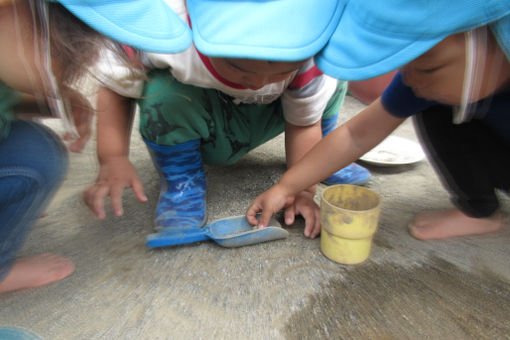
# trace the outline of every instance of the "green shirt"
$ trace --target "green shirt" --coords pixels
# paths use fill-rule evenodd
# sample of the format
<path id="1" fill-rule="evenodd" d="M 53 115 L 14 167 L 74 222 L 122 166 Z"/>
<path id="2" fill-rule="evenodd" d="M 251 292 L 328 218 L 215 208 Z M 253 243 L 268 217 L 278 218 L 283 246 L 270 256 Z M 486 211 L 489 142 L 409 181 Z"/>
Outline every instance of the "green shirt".
<path id="1" fill-rule="evenodd" d="M 19 102 L 19 93 L 0 82 L 0 140 L 8 136 L 10 127 L 10 123 L 14 117 L 13 109 L 14 105 Z"/>

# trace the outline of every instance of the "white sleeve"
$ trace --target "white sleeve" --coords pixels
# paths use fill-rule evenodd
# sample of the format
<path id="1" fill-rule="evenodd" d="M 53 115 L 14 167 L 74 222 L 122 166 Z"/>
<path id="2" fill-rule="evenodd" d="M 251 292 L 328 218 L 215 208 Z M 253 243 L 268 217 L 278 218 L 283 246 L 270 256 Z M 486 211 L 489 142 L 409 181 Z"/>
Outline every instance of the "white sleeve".
<path id="1" fill-rule="evenodd" d="M 124 97 L 133 98 L 139 98 L 142 94 L 144 83 L 144 77 L 145 71 L 141 69 L 138 70 L 131 67 L 117 57 L 113 51 L 108 49 L 103 51 L 97 63 L 92 68 L 92 75 L 104 86 Z"/>
<path id="2" fill-rule="evenodd" d="M 296 89 L 288 89 L 283 93 L 282 100 L 282 107 L 285 120 L 290 123 L 297 126 L 307 126 L 312 125 L 320 120 L 329 101 L 336 90 L 338 84 L 337 80 L 326 75 L 322 74 L 311 81 L 303 87 Z"/>

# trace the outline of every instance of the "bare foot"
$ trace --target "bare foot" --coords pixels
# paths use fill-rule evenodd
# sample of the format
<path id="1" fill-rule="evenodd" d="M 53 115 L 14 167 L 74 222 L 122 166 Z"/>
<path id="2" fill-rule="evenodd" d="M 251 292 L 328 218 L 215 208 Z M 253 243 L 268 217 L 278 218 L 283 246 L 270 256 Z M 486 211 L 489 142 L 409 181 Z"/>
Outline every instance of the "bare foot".
<path id="1" fill-rule="evenodd" d="M 40 287 L 60 280 L 72 274 L 75 268 L 73 263 L 69 259 L 53 254 L 47 253 L 24 258 L 17 261 L 13 266 L 4 280 L 0 282 L 0 293 L 10 292 L 16 290 Z"/>
<path id="2" fill-rule="evenodd" d="M 496 212 L 493 216 L 486 218 L 473 218 L 466 215 L 457 209 L 451 209 L 443 211 L 431 211 L 418 214 L 408 227 L 411 235 L 416 238 L 421 240 L 442 239 L 459 236 L 464 236 L 482 234 L 498 231 L 502 226 L 504 221 L 503 214 Z"/>

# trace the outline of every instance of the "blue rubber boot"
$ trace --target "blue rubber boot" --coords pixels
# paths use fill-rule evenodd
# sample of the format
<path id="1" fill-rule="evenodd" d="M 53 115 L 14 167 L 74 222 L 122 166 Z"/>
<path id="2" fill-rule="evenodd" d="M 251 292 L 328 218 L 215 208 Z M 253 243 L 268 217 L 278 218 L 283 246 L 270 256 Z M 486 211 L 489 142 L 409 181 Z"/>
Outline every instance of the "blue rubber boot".
<path id="1" fill-rule="evenodd" d="M 190 228 L 200 228 L 206 223 L 206 178 L 200 152 L 200 140 L 193 140 L 173 146 L 159 145 L 144 139 L 160 176 L 161 188 L 159 199 L 155 215 L 155 230 L 171 227 Z"/>
<path id="2" fill-rule="evenodd" d="M 351 164 L 338 171 L 331 176 L 322 181 L 327 185 L 342 184 L 349 184 L 358 185 L 366 183 L 370 178 L 370 172 L 365 168 L 355 163 L 351 163 Z M 325 136 L 335 129 L 337 125 L 338 113 L 334 117 L 323 119 L 321 123 L 322 132 L 322 136 Z"/>

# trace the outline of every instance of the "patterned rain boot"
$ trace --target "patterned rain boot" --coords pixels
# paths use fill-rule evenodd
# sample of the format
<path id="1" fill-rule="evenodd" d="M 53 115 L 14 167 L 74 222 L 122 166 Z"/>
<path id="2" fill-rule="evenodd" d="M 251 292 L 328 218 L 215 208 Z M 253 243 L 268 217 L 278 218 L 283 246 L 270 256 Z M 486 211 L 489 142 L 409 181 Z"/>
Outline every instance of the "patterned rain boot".
<path id="1" fill-rule="evenodd" d="M 200 228 L 206 223 L 206 178 L 200 152 L 200 140 L 194 140 L 172 146 L 159 145 L 144 139 L 160 176 L 161 188 L 159 199 L 155 215 L 155 230 L 159 231 L 163 228 L 172 227 Z"/>
<path id="2" fill-rule="evenodd" d="M 370 178 L 370 172 L 365 168 L 355 163 L 351 163 L 351 164 L 338 171 L 331 176 L 322 181 L 324 183 L 328 185 L 341 184 L 349 184 L 358 185 L 366 183 Z M 323 119 L 321 124 L 322 132 L 322 136 L 325 136 L 335 129 L 337 125 L 338 113 L 334 117 Z"/>

